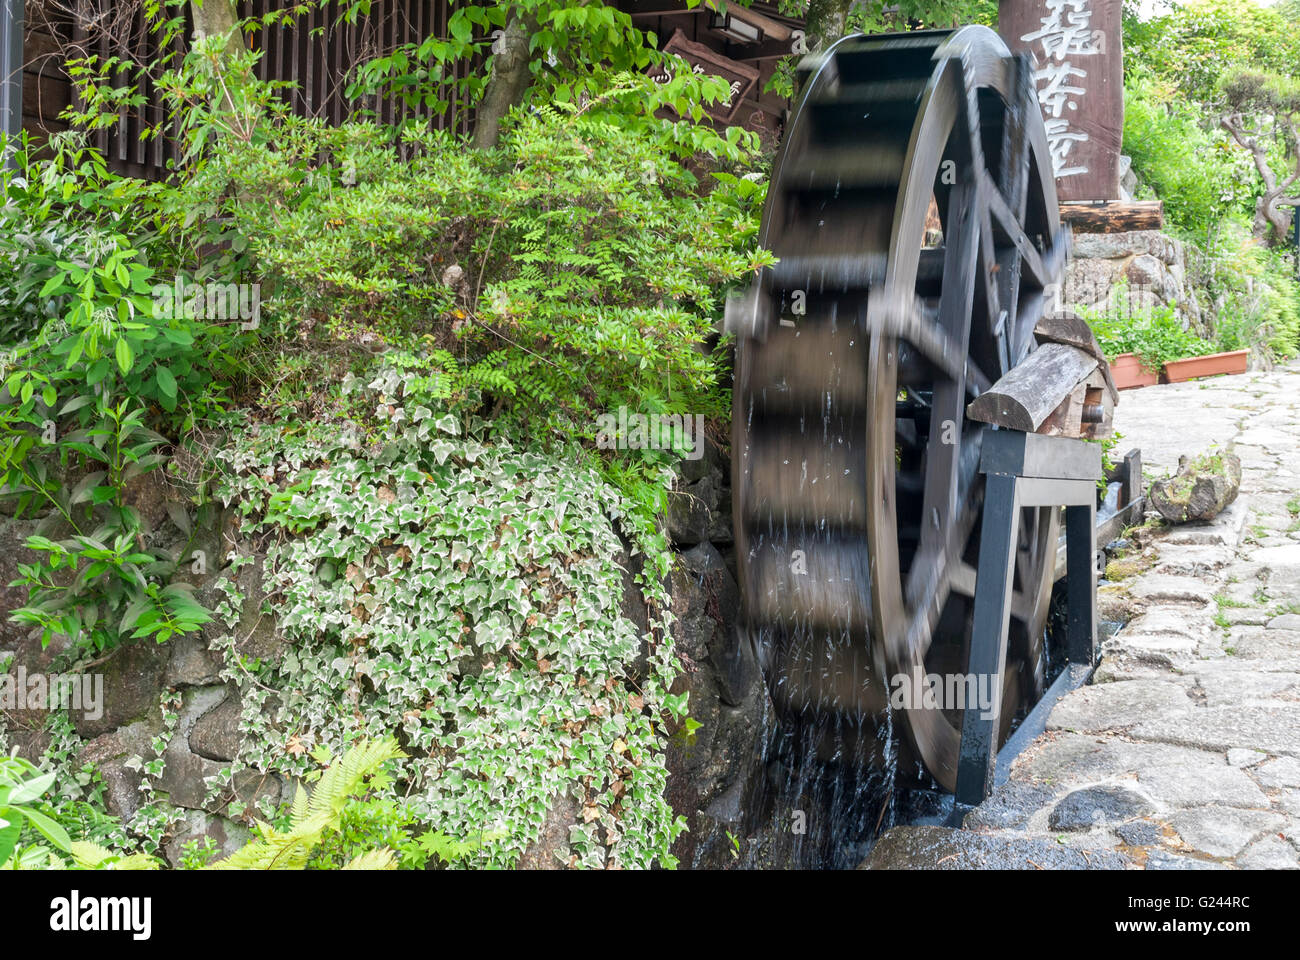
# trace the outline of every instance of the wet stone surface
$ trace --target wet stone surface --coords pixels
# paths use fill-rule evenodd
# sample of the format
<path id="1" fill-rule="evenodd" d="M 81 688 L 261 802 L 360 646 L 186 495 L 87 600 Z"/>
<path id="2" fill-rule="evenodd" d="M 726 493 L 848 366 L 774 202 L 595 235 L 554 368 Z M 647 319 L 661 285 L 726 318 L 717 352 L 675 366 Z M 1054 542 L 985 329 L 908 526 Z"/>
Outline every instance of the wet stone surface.
<path id="1" fill-rule="evenodd" d="M 1070 793 L 1053 808 L 1049 818 L 1049 827 L 1054 830 L 1086 830 L 1099 825 L 1126 821 L 1155 812 L 1152 801 L 1133 790 L 1124 787 L 1109 785 L 1082 789 Z"/>
<path id="2" fill-rule="evenodd" d="M 1064 845 L 1049 837 L 1036 837 L 1011 833 L 986 834 L 933 826 L 895 827 L 881 837 L 862 869 L 1120 869 L 1129 862 L 1122 854 L 1109 850 L 1076 848 Z"/>
<path id="3" fill-rule="evenodd" d="M 1127 620 L 1125 627 L 1102 644 L 1102 659 L 1092 683 L 1066 696 L 1052 711 L 1047 730 L 1015 760 L 1008 781 L 965 817 L 962 828 L 896 827 L 879 838 L 864 868 L 1001 869 L 1300 869 L 1300 509 L 1300 363 L 1271 371 L 1126 391 L 1115 413 L 1121 451 L 1140 446 L 1148 480 L 1173 474 L 1180 457 L 1231 449 L 1242 461 L 1238 498 L 1213 520 L 1159 526 L 1140 537 L 1155 559 L 1143 570 L 1104 588 L 1099 598 L 1108 619 Z"/>

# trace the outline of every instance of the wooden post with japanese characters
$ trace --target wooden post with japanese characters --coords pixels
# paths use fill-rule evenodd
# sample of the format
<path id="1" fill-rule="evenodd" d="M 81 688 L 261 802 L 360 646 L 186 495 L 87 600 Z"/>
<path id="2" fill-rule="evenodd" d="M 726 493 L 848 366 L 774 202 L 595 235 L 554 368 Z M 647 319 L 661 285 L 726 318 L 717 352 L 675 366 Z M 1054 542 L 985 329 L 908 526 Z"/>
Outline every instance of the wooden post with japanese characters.
<path id="1" fill-rule="evenodd" d="M 1120 153 L 1123 124 L 1123 92 L 1121 22 L 1122 0 L 1001 0 L 999 7 L 999 32 L 1012 51 L 1032 53 L 1036 61 L 1034 76 L 1057 181 L 1058 197 L 1064 204 L 1120 201 Z"/>

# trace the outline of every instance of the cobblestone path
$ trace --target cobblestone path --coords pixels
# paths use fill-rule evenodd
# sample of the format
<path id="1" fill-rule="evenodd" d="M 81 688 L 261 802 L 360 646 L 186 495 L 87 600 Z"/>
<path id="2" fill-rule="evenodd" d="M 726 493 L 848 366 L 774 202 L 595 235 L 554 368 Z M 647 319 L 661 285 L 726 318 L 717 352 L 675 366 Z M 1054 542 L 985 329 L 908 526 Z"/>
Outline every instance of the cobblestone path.
<path id="1" fill-rule="evenodd" d="M 1120 452 L 1139 446 L 1149 480 L 1172 473 L 1180 454 L 1194 455 L 1211 446 L 1232 447 L 1242 460 L 1243 476 L 1239 498 L 1213 522 L 1163 527 L 1138 534 L 1134 553 L 1109 570 L 1115 576 L 1127 565 L 1132 574 L 1099 589 L 1099 615 L 1128 624 L 1105 644 L 1094 682 L 1063 698 L 1051 714 L 1046 732 L 1015 761 L 1008 782 L 966 818 L 960 832 L 937 827 L 900 827 L 882 837 L 867 865 L 962 868 L 979 866 L 1178 869 L 1297 868 L 1300 864 L 1300 364 L 1270 371 L 1122 393 L 1116 416 Z"/>

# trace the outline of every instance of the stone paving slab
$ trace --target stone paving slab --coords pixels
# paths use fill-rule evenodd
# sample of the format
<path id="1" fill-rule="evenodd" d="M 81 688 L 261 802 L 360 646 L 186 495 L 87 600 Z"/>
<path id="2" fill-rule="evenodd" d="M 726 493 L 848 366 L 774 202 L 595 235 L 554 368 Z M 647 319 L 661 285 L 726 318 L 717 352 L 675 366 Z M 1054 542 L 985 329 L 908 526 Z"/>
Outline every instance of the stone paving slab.
<path id="1" fill-rule="evenodd" d="M 1062 698 L 1048 719 L 1047 730 L 1016 759 L 1007 781 L 956 830 L 934 827 L 895 828 L 878 841 L 868 866 L 1184 869 L 1300 869 L 1300 516 L 1290 511 L 1300 490 L 1300 362 L 1270 371 L 1124 392 L 1115 413 L 1120 452 L 1140 446 L 1148 480 L 1172 473 L 1180 456 L 1232 447 L 1242 460 L 1243 476 L 1238 499 L 1212 521 L 1163 528 L 1142 539 L 1142 572 L 1098 591 L 1099 614 L 1127 625 L 1104 643 L 1094 682 Z"/>
<path id="2" fill-rule="evenodd" d="M 1193 711 L 1195 704 L 1180 685 L 1160 680 L 1132 680 L 1084 687 L 1063 698 L 1052 711 L 1046 725 L 1047 730 L 1065 730 L 1084 733 L 1118 730 L 1144 722 L 1154 715 L 1176 717 Z"/>
<path id="3" fill-rule="evenodd" d="M 1076 849 L 1051 839 L 1006 835 L 987 835 L 935 826 L 896 827 L 886 833 L 874 847 L 862 869 L 886 869 L 913 868 L 946 870 L 959 869 L 1119 869 L 1127 865 L 1128 859 L 1116 852 L 1103 849 Z"/>

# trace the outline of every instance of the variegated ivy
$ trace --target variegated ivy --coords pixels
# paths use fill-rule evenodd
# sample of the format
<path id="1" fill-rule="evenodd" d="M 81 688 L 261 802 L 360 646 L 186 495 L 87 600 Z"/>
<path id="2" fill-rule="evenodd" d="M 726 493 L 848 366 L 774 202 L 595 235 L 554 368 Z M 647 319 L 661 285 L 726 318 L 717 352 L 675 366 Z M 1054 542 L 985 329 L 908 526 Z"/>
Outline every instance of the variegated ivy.
<path id="1" fill-rule="evenodd" d="M 646 639 L 621 612 L 618 523 L 626 505 L 577 448 L 550 450 L 488 433 L 483 425 L 402 399 L 401 377 L 390 368 L 367 386 L 350 378 L 343 387 L 375 414 L 358 423 L 253 429 L 224 454 L 233 473 L 222 497 L 239 512 L 241 541 L 267 543 L 263 573 L 268 605 L 288 646 L 277 662 L 248 663 L 237 656 L 233 634 L 224 640 L 230 678 L 242 685 L 246 739 L 240 763 L 289 776 L 305 775 L 314 765 L 308 751 L 322 743 L 338 754 L 351 739 L 398 731 L 410 756 L 395 790 L 411 796 L 430 825 L 453 837 L 482 840 L 470 862 L 510 866 L 537 837 L 556 798 L 566 793 L 577 801 L 569 862 L 589 866 L 674 865 L 668 848 L 684 826 L 665 801 L 664 718 L 684 712 L 685 700 L 667 693 L 677 670 L 662 586 L 644 585 L 655 621 Z M 239 618 L 239 597 L 232 592 L 217 613 L 233 625 Z M 648 662 L 631 668 L 645 649 Z"/>

